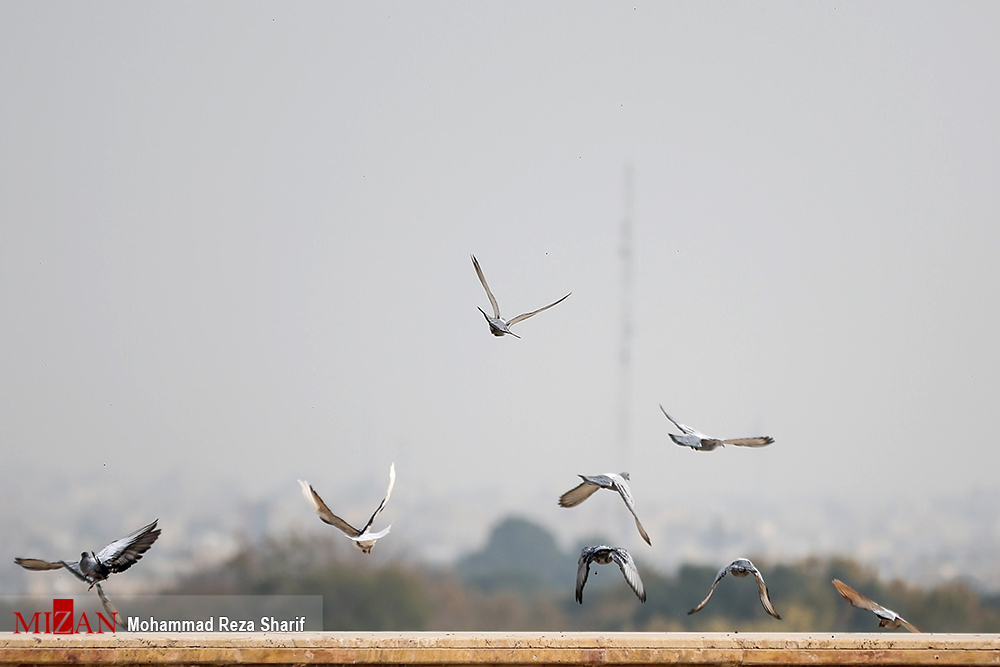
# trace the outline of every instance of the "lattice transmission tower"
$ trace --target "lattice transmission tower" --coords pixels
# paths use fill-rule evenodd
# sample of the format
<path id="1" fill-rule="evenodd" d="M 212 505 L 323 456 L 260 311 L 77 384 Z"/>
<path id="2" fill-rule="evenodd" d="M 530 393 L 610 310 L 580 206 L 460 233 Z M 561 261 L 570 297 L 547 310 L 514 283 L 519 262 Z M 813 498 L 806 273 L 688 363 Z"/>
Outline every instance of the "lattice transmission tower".
<path id="1" fill-rule="evenodd" d="M 621 459 L 626 471 L 631 464 L 631 447 L 632 349 L 633 325 L 632 319 L 633 297 L 633 245 L 632 240 L 634 181 L 632 165 L 625 165 L 623 177 L 623 215 L 620 228 L 620 239 L 618 251 L 621 269 L 620 300 L 619 381 L 619 438 Z"/>

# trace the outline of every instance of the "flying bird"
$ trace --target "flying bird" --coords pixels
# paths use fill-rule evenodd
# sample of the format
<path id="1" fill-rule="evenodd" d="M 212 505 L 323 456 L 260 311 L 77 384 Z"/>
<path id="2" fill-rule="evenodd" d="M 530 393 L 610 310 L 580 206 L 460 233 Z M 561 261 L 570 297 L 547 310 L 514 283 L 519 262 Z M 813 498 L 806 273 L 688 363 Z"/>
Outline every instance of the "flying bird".
<path id="1" fill-rule="evenodd" d="M 865 596 L 859 593 L 838 579 L 831 581 L 842 597 L 855 607 L 873 612 L 880 619 L 878 627 L 886 627 L 892 629 L 897 629 L 902 626 L 911 632 L 922 633 L 920 630 L 893 611 L 881 606 Z"/>
<path id="2" fill-rule="evenodd" d="M 666 412 L 662 405 L 660 405 L 661 412 L 685 435 L 668 434 L 676 444 L 690 447 L 699 451 L 711 451 L 725 444 L 748 447 L 761 447 L 774 443 L 774 438 L 767 436 L 730 439 L 722 439 L 712 438 L 694 429 L 676 421 Z"/>
<path id="3" fill-rule="evenodd" d="M 588 498 L 600 488 L 610 489 L 618 493 L 633 516 L 640 535 L 647 544 L 651 545 L 650 539 L 641 524 L 637 515 L 631 493 L 627 482 L 630 478 L 628 472 L 622 472 L 621 474 L 609 473 L 593 476 L 578 475 L 584 482 L 562 495 L 559 499 L 559 506 L 566 508 L 575 507 Z"/>
<path id="4" fill-rule="evenodd" d="M 759 596 L 762 605 L 766 612 L 780 621 L 780 616 L 775 610 L 769 598 L 767 587 L 760 573 L 749 559 L 739 558 L 719 571 L 706 597 L 694 608 L 687 613 L 693 614 L 701 610 L 707 603 L 711 597 L 716 587 L 726 574 L 730 573 L 735 577 L 745 577 L 750 574 L 756 578 Z"/>
<path id="5" fill-rule="evenodd" d="M 299 480 L 302 492 L 307 501 L 322 521 L 339 529 L 365 554 L 369 554 L 376 541 L 389 533 L 391 525 L 376 533 L 368 532 L 377 516 L 381 513 L 390 497 L 395 481 L 394 463 L 390 465 L 389 478 L 389 483 L 386 495 L 365 526 L 360 530 L 352 526 L 332 512 L 308 482 Z"/>
<path id="6" fill-rule="evenodd" d="M 579 603 L 583 604 L 583 590 L 589 574 L 590 566 L 592 562 L 603 565 L 613 562 L 618 565 L 626 581 L 642 603 L 646 602 L 646 596 L 642 582 L 633 560 L 626 549 L 601 545 L 597 546 L 584 547 L 579 558 L 578 565 L 576 591 L 576 598 Z"/>
<path id="7" fill-rule="evenodd" d="M 90 584 L 90 589 L 99 582 L 107 580 L 111 574 L 123 572 L 136 563 L 158 538 L 161 531 L 156 526 L 158 519 L 124 537 L 113 542 L 97 553 L 82 551 L 80 561 L 61 561 L 52 562 L 31 558 L 15 558 L 15 563 L 28 570 L 41 571 L 65 568 L 80 580 Z"/>
<path id="8" fill-rule="evenodd" d="M 537 310 L 519 315 L 509 320 L 505 320 L 501 317 L 498 304 L 487 283 L 476 257 L 472 254 L 472 260 L 477 274 L 487 294 L 494 313 L 492 318 L 481 308 L 477 307 L 487 320 L 492 334 L 498 337 L 508 334 L 520 338 L 517 334 L 513 333 L 509 327 L 532 316 L 556 305 L 567 298 L 571 293 L 552 303 Z"/>

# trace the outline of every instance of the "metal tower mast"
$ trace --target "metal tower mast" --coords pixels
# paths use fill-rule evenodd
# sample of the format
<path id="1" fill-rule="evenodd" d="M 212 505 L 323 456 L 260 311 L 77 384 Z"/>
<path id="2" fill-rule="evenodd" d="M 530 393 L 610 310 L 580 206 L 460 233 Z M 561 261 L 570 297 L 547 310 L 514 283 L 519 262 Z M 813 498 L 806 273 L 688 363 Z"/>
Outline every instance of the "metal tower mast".
<path id="1" fill-rule="evenodd" d="M 622 461 L 626 471 L 631 464 L 631 396 L 632 392 L 631 345 L 633 332 L 632 319 L 632 267 L 633 255 L 632 242 L 633 194 L 634 190 L 632 165 L 628 164 L 624 168 L 623 187 L 623 205 L 624 211 L 620 229 L 620 243 L 618 251 L 621 264 L 621 284 L 619 360 L 619 438 Z"/>

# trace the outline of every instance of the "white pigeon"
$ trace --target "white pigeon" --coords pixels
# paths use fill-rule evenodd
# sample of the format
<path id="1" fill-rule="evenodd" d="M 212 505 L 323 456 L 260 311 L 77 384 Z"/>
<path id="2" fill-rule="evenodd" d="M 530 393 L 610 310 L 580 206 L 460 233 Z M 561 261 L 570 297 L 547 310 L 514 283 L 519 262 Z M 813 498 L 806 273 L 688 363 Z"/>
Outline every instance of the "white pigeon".
<path id="1" fill-rule="evenodd" d="M 487 294 L 494 314 L 491 318 L 485 311 L 477 307 L 487 320 L 492 334 L 498 337 L 508 334 L 520 338 L 517 334 L 510 331 L 509 327 L 534 315 L 550 308 L 567 298 L 571 293 L 552 303 L 537 310 L 519 315 L 509 320 L 504 320 L 501 316 L 497 301 L 490 290 L 476 257 L 472 254 L 472 260 L 477 274 Z"/>
<path id="2" fill-rule="evenodd" d="M 782 619 L 775 610 L 769 598 L 767 587 L 760 573 L 749 559 L 739 558 L 719 571 L 706 597 L 694 608 L 687 613 L 693 614 L 701 610 L 707 603 L 711 597 L 716 587 L 725 575 L 730 573 L 735 577 L 745 577 L 751 574 L 756 578 L 759 596 L 762 605 L 766 612 L 778 620 Z"/>
<path id="3" fill-rule="evenodd" d="M 660 408 L 664 415 L 682 431 L 685 435 L 668 434 L 676 444 L 690 447 L 699 451 L 711 451 L 725 444 L 748 447 L 762 447 L 773 443 L 774 439 L 768 436 L 730 439 L 719 439 L 710 437 L 673 419 L 665 410 L 661 404 Z"/>
<path id="4" fill-rule="evenodd" d="M 630 478 L 626 471 L 620 474 L 610 473 L 592 476 L 578 475 L 584 482 L 563 494 L 559 499 L 559 506 L 566 508 L 575 507 L 588 498 L 600 488 L 610 489 L 618 493 L 633 516 L 640 535 L 647 544 L 651 545 L 650 539 L 641 524 L 637 515 L 631 493 L 627 482 Z"/>
<path id="5" fill-rule="evenodd" d="M 853 606 L 873 612 L 880 619 L 879 627 L 886 627 L 892 629 L 896 629 L 902 626 L 911 632 L 922 633 L 920 630 L 893 611 L 881 606 L 865 596 L 859 593 L 838 579 L 834 579 L 832 583 L 843 598 Z"/>
<path id="6" fill-rule="evenodd" d="M 298 479 L 304 497 L 322 521 L 339 529 L 361 549 L 363 553 L 369 554 L 376 541 L 389 533 L 391 525 L 376 533 L 368 532 L 377 516 L 381 513 L 390 497 L 395 481 L 394 463 L 390 465 L 389 478 L 389 483 L 386 495 L 365 526 L 360 530 L 352 526 L 332 512 L 308 482 Z"/>
<path id="7" fill-rule="evenodd" d="M 578 565 L 576 591 L 576 598 L 579 603 L 583 604 L 583 590 L 589 575 L 590 564 L 594 562 L 603 565 L 613 562 L 618 565 L 626 581 L 642 603 L 646 602 L 646 596 L 642 582 L 636 567 L 632 558 L 626 549 L 601 545 L 597 546 L 584 547 L 579 558 Z"/>
<path id="8" fill-rule="evenodd" d="M 53 562 L 32 558 L 14 558 L 15 563 L 26 569 L 34 571 L 43 571 L 64 568 L 92 588 L 99 582 L 107 580 L 111 574 L 123 572 L 136 563 L 157 539 L 161 531 L 156 527 L 158 519 L 153 522 L 106 546 L 100 552 L 83 552 L 79 561 L 59 561 Z"/>

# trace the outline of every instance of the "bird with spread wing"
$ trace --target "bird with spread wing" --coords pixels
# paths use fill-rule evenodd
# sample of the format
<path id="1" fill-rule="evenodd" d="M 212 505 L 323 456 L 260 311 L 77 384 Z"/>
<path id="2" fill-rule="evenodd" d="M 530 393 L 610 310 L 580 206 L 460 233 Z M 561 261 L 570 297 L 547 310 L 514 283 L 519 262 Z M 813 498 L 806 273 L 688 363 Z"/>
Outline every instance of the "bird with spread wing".
<path id="1" fill-rule="evenodd" d="M 775 610 L 770 600 L 767 587 L 760 573 L 749 559 L 739 558 L 720 570 L 717 575 L 706 597 L 694 608 L 687 613 L 693 614 L 699 611 L 706 605 L 720 581 L 728 574 L 741 578 L 752 574 L 756 580 L 761 603 L 766 612 L 780 621 L 780 616 Z"/>
<path id="2" fill-rule="evenodd" d="M 882 606 L 856 591 L 838 579 L 834 579 L 832 583 L 843 598 L 855 607 L 870 611 L 879 618 L 879 627 L 886 627 L 892 629 L 904 627 L 911 632 L 920 633 L 923 632 L 893 611 Z"/>
<path id="3" fill-rule="evenodd" d="M 698 451 L 710 451 L 728 444 L 737 446 L 750 447 L 763 447 L 773 443 L 774 439 L 768 436 L 728 439 L 713 438 L 702 433 L 673 419 L 660 404 L 661 411 L 676 427 L 682 431 L 684 435 L 669 434 L 670 438 L 678 445 L 687 446 Z"/>
<path id="4" fill-rule="evenodd" d="M 302 492 L 307 501 L 322 521 L 341 530 L 364 554 L 369 554 L 376 541 L 389 533 L 391 525 L 376 533 L 368 532 L 377 516 L 383 511 L 390 497 L 395 481 L 394 462 L 390 467 L 388 488 L 385 497 L 362 529 L 355 528 L 332 512 L 308 482 L 299 480 Z"/>
<path id="5" fill-rule="evenodd" d="M 583 590 L 588 578 L 591 562 L 603 565 L 614 562 L 618 565 L 626 581 L 641 602 L 646 602 L 646 596 L 642 582 L 634 562 L 627 549 L 601 545 L 584 547 L 581 553 L 578 563 L 576 590 L 576 598 L 579 603 L 583 604 Z"/>
<path id="6" fill-rule="evenodd" d="M 650 539 L 640 522 L 636 512 L 634 502 L 627 482 L 630 478 L 626 471 L 620 474 L 608 473 L 592 476 L 578 475 L 583 481 L 582 483 L 562 495 L 559 499 L 559 507 L 571 508 L 580 504 L 598 490 L 602 488 L 616 491 L 622 498 L 626 506 L 633 516 L 640 535 L 647 544 L 651 545 Z"/>
<path id="7" fill-rule="evenodd" d="M 158 519 L 153 522 L 111 543 L 98 552 L 82 552 L 80 561 L 68 561 L 62 560 L 53 562 L 32 558 L 15 558 L 15 563 L 28 570 L 41 571 L 65 568 L 79 579 L 93 587 L 99 582 L 107 580 L 111 574 L 123 572 L 136 563 L 158 538 L 161 531 L 156 527 Z"/>
<path id="8" fill-rule="evenodd" d="M 160 535 L 161 531 L 157 526 L 158 519 L 151 523 L 108 545 L 98 552 L 82 552 L 80 561 L 68 561 L 62 560 L 52 562 L 34 558 L 14 558 L 15 563 L 25 569 L 32 571 L 46 571 L 64 568 L 83 582 L 90 584 L 90 589 L 96 587 L 104 609 L 120 627 L 125 628 L 123 619 L 104 591 L 101 582 L 107 580 L 110 575 L 123 572 L 139 561 Z"/>
<path id="9" fill-rule="evenodd" d="M 514 325 L 556 305 L 566 299 L 571 293 L 548 305 L 533 311 L 519 315 L 509 320 L 505 320 L 501 317 L 498 304 L 487 283 L 476 257 L 473 254 L 472 259 L 477 274 L 487 294 L 493 310 L 493 317 L 489 316 L 482 308 L 478 308 L 487 320 L 492 334 L 498 337 L 508 334 L 520 338 L 517 334 L 513 333 L 509 327 Z"/>

